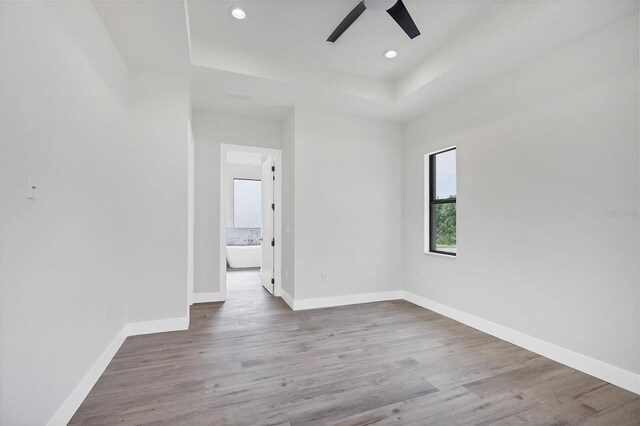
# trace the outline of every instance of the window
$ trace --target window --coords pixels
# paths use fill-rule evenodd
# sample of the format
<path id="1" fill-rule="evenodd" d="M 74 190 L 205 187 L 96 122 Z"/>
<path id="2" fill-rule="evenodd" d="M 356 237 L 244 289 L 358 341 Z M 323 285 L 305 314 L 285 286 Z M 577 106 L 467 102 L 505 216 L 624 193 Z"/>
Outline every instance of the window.
<path id="1" fill-rule="evenodd" d="M 456 198 L 457 194 L 456 183 L 456 148 L 454 147 L 439 152 L 427 155 L 428 159 L 427 165 L 428 169 L 428 248 L 429 252 L 453 256 L 457 254 L 456 237 Z"/>
<path id="2" fill-rule="evenodd" d="M 233 208 L 234 228 L 261 228 L 261 180 L 233 179 L 234 189 Z"/>

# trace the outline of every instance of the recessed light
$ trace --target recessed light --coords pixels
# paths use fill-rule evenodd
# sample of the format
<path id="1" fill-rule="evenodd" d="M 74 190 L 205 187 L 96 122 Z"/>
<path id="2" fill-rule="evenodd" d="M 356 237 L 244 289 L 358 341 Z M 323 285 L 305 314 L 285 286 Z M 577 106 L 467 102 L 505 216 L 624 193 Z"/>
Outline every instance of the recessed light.
<path id="1" fill-rule="evenodd" d="M 389 59 L 395 58 L 397 55 L 397 51 L 393 50 L 388 50 L 384 52 L 384 56 Z"/>
<path id="2" fill-rule="evenodd" d="M 233 18 L 240 20 L 245 19 L 246 15 L 246 13 L 242 8 L 238 7 L 232 7 L 229 11 L 229 12 Z"/>

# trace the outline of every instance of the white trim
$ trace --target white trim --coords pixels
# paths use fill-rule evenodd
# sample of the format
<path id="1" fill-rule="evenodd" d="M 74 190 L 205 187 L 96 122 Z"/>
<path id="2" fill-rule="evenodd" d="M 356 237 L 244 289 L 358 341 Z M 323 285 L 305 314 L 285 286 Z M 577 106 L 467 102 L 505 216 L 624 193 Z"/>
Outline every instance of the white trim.
<path id="1" fill-rule="evenodd" d="M 402 299 L 462 323 L 476 329 L 593 376 L 640 395 L 640 375 L 545 341 L 423 297 L 407 291 L 393 291 L 331 297 L 302 299 L 295 300 L 283 289 L 280 296 L 294 310 L 303 310 Z M 186 330 L 189 326 L 189 316 L 161 320 L 132 323 L 125 325 L 69 395 L 47 424 L 51 426 L 66 425 L 73 416 L 115 355 L 127 336 L 173 331 Z M 196 302 L 200 294 L 205 299 L 220 298 L 221 293 L 194 293 Z"/>
<path id="2" fill-rule="evenodd" d="M 199 293 L 195 292 L 193 296 L 193 303 L 200 303 L 219 302 L 225 300 L 221 292 L 205 292 Z"/>
<path id="3" fill-rule="evenodd" d="M 254 153 L 265 155 L 273 156 L 275 165 L 274 202 L 276 207 L 274 214 L 274 237 L 276 242 L 274 252 L 274 296 L 281 296 L 282 273 L 281 275 L 282 250 L 282 150 L 249 146 L 222 143 L 220 146 L 220 195 L 219 252 L 220 292 L 222 300 L 226 300 L 227 285 L 226 280 L 226 236 L 227 221 L 226 223 L 227 213 L 228 185 L 224 185 L 227 173 L 227 153 L 236 151 Z"/>
<path id="4" fill-rule="evenodd" d="M 157 320 L 129 323 L 126 328 L 128 336 L 132 336 L 165 332 L 174 331 L 187 330 L 189 326 L 189 316 L 181 317 Z"/>
<path id="5" fill-rule="evenodd" d="M 385 301 L 403 299 L 404 291 L 386 291 L 388 292 L 369 293 L 350 295 L 317 298 L 299 299 L 293 299 L 293 309 L 297 311 L 300 310 L 323 308 L 366 303 Z"/>
<path id="6" fill-rule="evenodd" d="M 440 314 L 491 335 L 553 360 L 598 378 L 640 395 L 640 375 L 623 369 L 537 338 L 442 304 L 410 292 L 404 291 L 404 299 L 412 303 Z"/>
<path id="7" fill-rule="evenodd" d="M 281 289 L 281 297 L 285 302 L 293 311 L 294 309 L 294 298 L 290 295 L 283 289 Z"/>
<path id="8" fill-rule="evenodd" d="M 139 335 L 173 331 L 187 330 L 189 326 L 189 317 L 183 317 L 139 322 L 126 324 L 123 328 L 88 371 L 47 424 L 49 426 L 67 425 L 113 358 L 127 337 Z M 389 300 L 402 299 L 403 291 L 394 291 L 322 298 L 304 299 L 296 301 L 285 291 L 281 289 L 281 297 L 293 310 L 300 310 Z M 200 303 L 224 300 L 221 293 L 194 293 L 194 303 Z"/>
<path id="9" fill-rule="evenodd" d="M 90 368 L 71 393 L 67 397 L 56 413 L 52 416 L 47 425 L 51 426 L 66 425 L 71 419 L 84 400 L 103 373 L 127 337 L 127 327 L 126 324 L 96 361 Z"/>

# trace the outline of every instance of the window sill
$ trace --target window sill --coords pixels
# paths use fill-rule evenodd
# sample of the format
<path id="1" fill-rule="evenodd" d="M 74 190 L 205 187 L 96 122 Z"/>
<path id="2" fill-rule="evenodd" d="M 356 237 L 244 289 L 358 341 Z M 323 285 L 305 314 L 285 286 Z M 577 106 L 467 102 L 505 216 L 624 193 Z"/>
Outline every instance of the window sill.
<path id="1" fill-rule="evenodd" d="M 430 251 L 426 251 L 423 253 L 427 254 L 442 257 L 449 258 L 453 258 L 453 259 L 457 258 L 457 254 L 455 255 L 450 255 L 439 253 L 434 252 Z"/>

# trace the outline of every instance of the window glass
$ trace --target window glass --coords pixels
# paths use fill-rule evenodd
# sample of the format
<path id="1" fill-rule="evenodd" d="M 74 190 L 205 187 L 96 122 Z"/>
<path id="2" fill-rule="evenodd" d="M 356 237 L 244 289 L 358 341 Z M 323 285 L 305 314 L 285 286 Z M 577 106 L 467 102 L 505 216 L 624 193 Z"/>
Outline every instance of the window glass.
<path id="1" fill-rule="evenodd" d="M 456 253 L 456 203 L 444 203 L 442 204 L 434 204 L 433 207 L 435 210 L 433 217 L 434 217 L 435 237 L 435 247 L 436 251 L 441 251 L 449 253 Z"/>
<path id="2" fill-rule="evenodd" d="M 435 163 L 436 169 L 436 199 L 456 198 L 456 149 L 437 154 Z"/>
<path id="3" fill-rule="evenodd" d="M 427 170 L 428 182 L 424 182 L 427 188 L 428 205 L 425 212 L 425 223 L 429 224 L 425 237 L 427 240 L 425 245 L 430 252 L 455 256 L 457 252 L 457 211 L 456 148 L 451 148 L 446 150 L 429 155 L 425 162 Z"/>
<path id="4" fill-rule="evenodd" d="M 233 208 L 234 224 L 234 228 L 261 228 L 261 180 L 234 179 L 234 204 Z"/>

